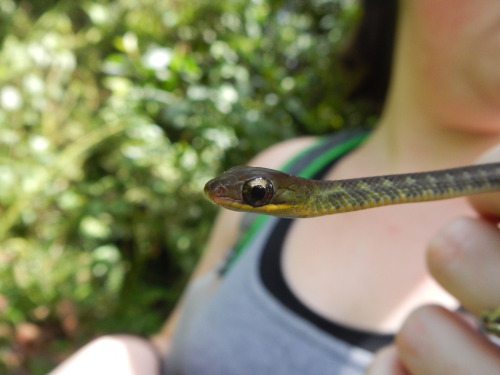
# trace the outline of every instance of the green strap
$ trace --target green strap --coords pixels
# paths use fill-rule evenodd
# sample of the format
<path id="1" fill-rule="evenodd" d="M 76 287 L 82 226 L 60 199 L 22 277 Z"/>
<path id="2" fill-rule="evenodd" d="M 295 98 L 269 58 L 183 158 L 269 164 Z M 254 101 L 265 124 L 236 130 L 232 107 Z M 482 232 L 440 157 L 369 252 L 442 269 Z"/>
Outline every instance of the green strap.
<path id="1" fill-rule="evenodd" d="M 356 147 L 363 142 L 368 133 L 363 133 L 352 137 L 322 153 L 310 163 L 303 170 L 298 173 L 299 177 L 311 178 L 329 163 L 334 160 L 345 154 Z M 247 231 L 237 243 L 225 270 L 229 269 L 241 255 L 246 247 L 253 239 L 270 217 L 266 215 L 257 215 Z M 300 159 L 313 150 L 321 146 L 325 143 L 329 141 L 330 136 L 318 137 L 318 141 L 313 145 L 304 150 L 283 165 L 281 170 L 286 171 L 295 163 Z"/>

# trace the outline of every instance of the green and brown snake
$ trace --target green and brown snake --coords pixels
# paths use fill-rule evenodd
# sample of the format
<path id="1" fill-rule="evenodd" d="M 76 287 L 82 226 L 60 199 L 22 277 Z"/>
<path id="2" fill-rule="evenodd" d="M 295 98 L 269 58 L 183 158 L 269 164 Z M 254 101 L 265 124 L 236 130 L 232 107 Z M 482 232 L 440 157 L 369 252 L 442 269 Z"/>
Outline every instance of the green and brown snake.
<path id="1" fill-rule="evenodd" d="M 500 191 L 500 163 L 491 163 L 456 168 L 430 171 L 339 180 L 316 180 L 306 179 L 270 169 L 240 166 L 232 168 L 206 183 L 204 190 L 208 199 L 214 203 L 230 210 L 251 212 L 283 217 L 296 218 L 313 217 L 396 204 L 447 199 L 467 195 Z M 485 311 L 482 316 L 482 324 L 485 332 L 500 337 L 500 306 L 496 309 Z"/>
<path id="2" fill-rule="evenodd" d="M 388 175 L 340 180 L 316 180 L 306 179 L 270 169 L 240 166 L 231 168 L 206 184 L 204 189 L 207 197 L 214 203 L 231 210 L 252 212 L 283 217 L 296 218 L 313 217 L 396 204 L 437 200 L 482 193 L 500 191 L 500 163 L 491 163 L 424 172 Z"/>

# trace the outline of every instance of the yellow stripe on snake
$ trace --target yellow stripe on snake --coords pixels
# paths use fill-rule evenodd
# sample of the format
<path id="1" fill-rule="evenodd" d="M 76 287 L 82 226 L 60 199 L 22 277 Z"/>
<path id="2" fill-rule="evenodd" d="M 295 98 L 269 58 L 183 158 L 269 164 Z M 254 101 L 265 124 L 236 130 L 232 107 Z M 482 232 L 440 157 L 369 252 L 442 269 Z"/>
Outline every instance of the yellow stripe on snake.
<path id="1" fill-rule="evenodd" d="M 306 179 L 270 169 L 240 166 L 231 168 L 205 185 L 205 194 L 214 203 L 231 210 L 252 212 L 284 217 L 295 218 L 311 217 L 358 210 L 388 205 L 446 199 L 466 195 L 500 191 L 500 162 L 425 172 L 379 176 L 330 181 Z"/>

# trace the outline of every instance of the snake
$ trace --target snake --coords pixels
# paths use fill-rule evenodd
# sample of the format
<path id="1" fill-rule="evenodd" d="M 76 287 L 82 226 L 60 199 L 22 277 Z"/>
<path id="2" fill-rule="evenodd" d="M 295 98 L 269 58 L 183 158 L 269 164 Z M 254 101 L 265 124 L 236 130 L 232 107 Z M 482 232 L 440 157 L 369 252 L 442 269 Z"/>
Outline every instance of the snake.
<path id="1" fill-rule="evenodd" d="M 500 191 L 500 163 L 489 163 L 423 172 L 397 174 L 337 180 L 314 180 L 291 175 L 284 172 L 260 167 L 238 166 L 232 168 L 206 183 L 204 190 L 205 194 L 210 201 L 229 210 L 258 213 L 289 218 L 303 218 L 334 214 L 396 204 L 439 200 L 468 195 Z"/>
<path id="2" fill-rule="evenodd" d="M 305 218 L 360 210 L 377 207 L 397 204 L 440 200 L 475 194 L 496 192 L 500 191 L 500 162 L 421 172 L 397 174 L 336 180 L 314 180 L 291 175 L 280 171 L 260 167 L 238 166 L 232 168 L 206 183 L 204 191 L 208 199 L 218 205 L 231 210 L 257 213 L 290 218 Z M 486 333 L 500 337 L 500 306 L 498 308 L 484 311 L 481 317 L 482 327 Z"/>

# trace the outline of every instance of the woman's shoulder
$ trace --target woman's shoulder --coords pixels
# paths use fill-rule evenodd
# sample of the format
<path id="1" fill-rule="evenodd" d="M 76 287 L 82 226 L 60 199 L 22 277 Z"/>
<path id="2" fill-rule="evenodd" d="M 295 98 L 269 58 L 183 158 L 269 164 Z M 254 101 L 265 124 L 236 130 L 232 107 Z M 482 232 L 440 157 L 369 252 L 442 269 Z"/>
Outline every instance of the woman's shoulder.
<path id="1" fill-rule="evenodd" d="M 307 148 L 313 145 L 317 138 L 313 136 L 304 136 L 280 142 L 264 150 L 251 159 L 248 164 L 252 166 L 262 167 L 274 169 L 278 169 L 297 154 Z"/>

